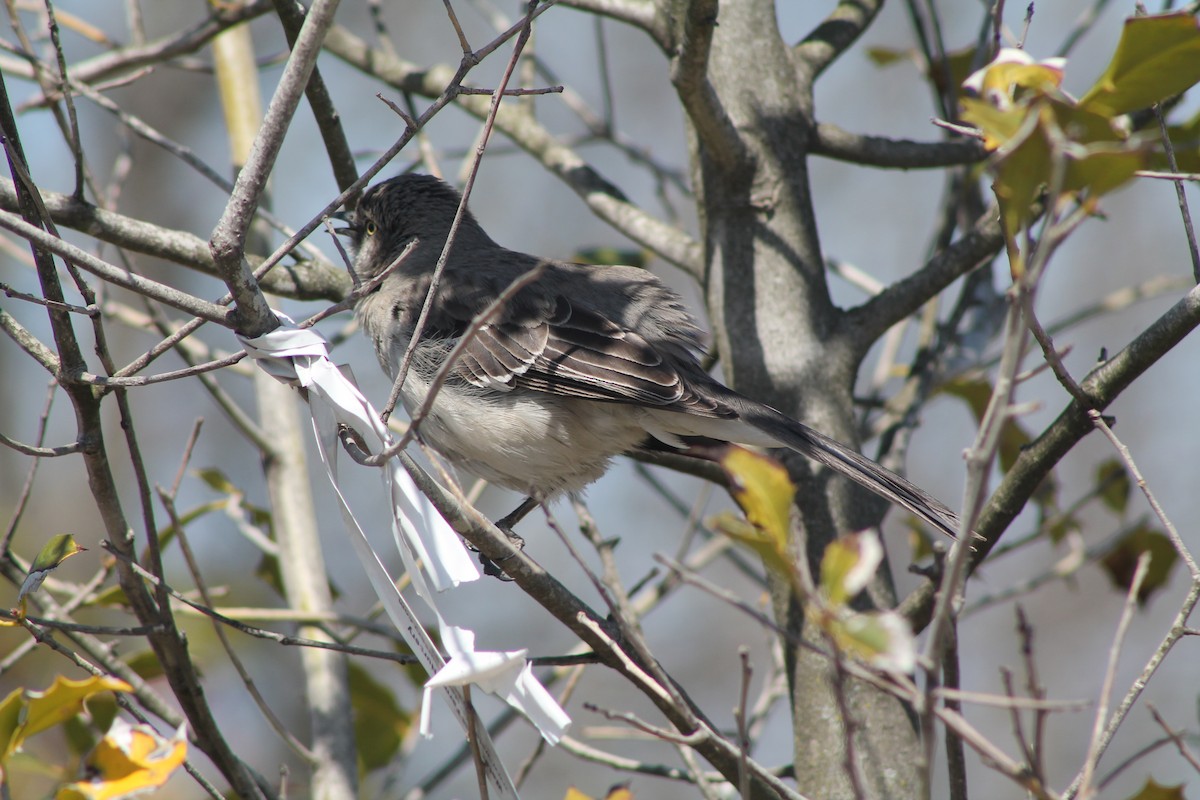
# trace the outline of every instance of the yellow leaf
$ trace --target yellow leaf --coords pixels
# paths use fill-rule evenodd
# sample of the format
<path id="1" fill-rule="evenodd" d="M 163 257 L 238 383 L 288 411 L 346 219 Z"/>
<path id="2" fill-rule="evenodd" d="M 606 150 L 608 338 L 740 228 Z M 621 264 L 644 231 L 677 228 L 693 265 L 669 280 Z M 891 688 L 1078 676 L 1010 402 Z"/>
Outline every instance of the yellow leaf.
<path id="1" fill-rule="evenodd" d="M 796 568 L 789 554 L 790 513 L 795 490 L 785 469 L 780 463 L 768 457 L 737 446 L 729 446 L 719 460 L 728 476 L 731 494 L 746 516 L 746 522 L 728 513 L 719 515 L 712 521 L 713 526 L 756 551 L 769 569 L 782 574 L 790 574 Z"/>
<path id="2" fill-rule="evenodd" d="M 984 137 L 983 142 L 988 151 L 994 151 L 1012 140 L 1027 127 L 1026 121 L 1032 111 L 1026 104 L 1000 110 L 986 101 L 973 98 L 964 98 L 960 101 L 962 106 L 961 119 L 979 129 Z"/>
<path id="3" fill-rule="evenodd" d="M 1066 62 L 1064 58 L 1052 58 L 1037 62 L 1024 50 L 1012 48 L 1003 48 L 992 61 L 962 81 L 962 89 L 969 94 L 979 98 L 997 109 L 1006 110 L 1031 96 L 1058 95 Z"/>
<path id="4" fill-rule="evenodd" d="M 727 512 L 716 515 L 708 521 L 709 527 L 717 530 L 751 549 L 761 558 L 768 569 L 777 574 L 788 575 L 796 568 L 786 549 L 786 543 L 741 518 Z"/>
<path id="5" fill-rule="evenodd" d="M 915 640 L 907 621 L 900 615 L 892 611 L 858 613 L 824 617 L 824 627 L 839 650 L 877 668 L 893 672 L 911 673 L 915 665 L 916 653 Z"/>
<path id="6" fill-rule="evenodd" d="M 634 796 L 625 784 L 619 784 L 610 788 L 604 797 L 604 800 L 633 800 Z M 584 793 L 574 787 L 569 787 L 565 796 L 564 800 L 594 800 L 591 796 Z"/>
<path id="7" fill-rule="evenodd" d="M 732 495 L 751 523 L 783 542 L 787 541 L 790 528 L 790 511 L 795 492 L 795 488 L 782 464 L 772 458 L 740 447 L 732 446 L 725 453 L 720 462 L 729 476 Z"/>
<path id="8" fill-rule="evenodd" d="M 827 602 L 832 606 L 842 606 L 851 600 L 870 582 L 882 560 L 883 550 L 878 538 L 873 532 L 866 532 L 843 535 L 827 546 L 823 555 L 820 571 L 820 587 Z"/>
<path id="9" fill-rule="evenodd" d="M 187 757 L 187 742 L 185 726 L 181 726 L 170 739 L 162 737 L 148 725 L 141 724 L 133 725 L 118 717 L 86 761 L 88 779 L 62 786 L 54 800 L 123 800 L 162 786 Z"/>
<path id="10" fill-rule="evenodd" d="M 74 681 L 58 676 L 50 687 L 43 691 L 17 689 L 11 693 L 0 705 L 0 764 L 4 762 L 15 751 L 20 748 L 26 738 L 63 722 L 81 711 L 85 700 L 92 695 L 104 691 L 132 691 L 132 687 L 123 681 L 105 676 L 95 677 Z"/>

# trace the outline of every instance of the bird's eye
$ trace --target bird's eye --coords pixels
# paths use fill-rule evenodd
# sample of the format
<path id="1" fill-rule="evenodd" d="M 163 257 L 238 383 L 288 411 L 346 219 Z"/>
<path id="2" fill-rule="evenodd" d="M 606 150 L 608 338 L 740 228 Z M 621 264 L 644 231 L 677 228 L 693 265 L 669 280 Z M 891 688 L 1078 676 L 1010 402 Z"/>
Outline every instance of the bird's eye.
<path id="1" fill-rule="evenodd" d="M 377 232 L 378 228 L 374 221 L 367 221 L 364 229 L 367 236 L 373 236 Z"/>

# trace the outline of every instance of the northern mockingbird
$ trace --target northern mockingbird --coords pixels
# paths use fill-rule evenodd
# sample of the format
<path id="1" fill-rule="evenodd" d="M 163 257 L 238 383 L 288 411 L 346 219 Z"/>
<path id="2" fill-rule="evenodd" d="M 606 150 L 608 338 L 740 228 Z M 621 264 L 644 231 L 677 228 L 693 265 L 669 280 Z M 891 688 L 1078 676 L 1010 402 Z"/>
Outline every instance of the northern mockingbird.
<path id="1" fill-rule="evenodd" d="M 458 467 L 531 498 L 507 520 L 549 497 L 578 492 L 605 472 L 614 456 L 636 450 L 648 443 L 686 451 L 690 443 L 715 440 L 756 446 L 789 448 L 846 476 L 952 537 L 957 531 L 957 515 L 931 495 L 859 453 L 772 408 L 736 393 L 703 371 L 697 358 L 703 334 L 679 296 L 648 271 L 632 267 L 583 265 L 544 259 L 504 248 L 492 240 L 468 211 L 462 218 L 400 394 L 410 415 L 425 402 L 432 380 L 474 320 L 516 280 L 540 265 L 541 276 L 512 295 L 493 318 L 471 335 L 418 430 L 422 439 Z M 363 283 L 387 270 L 411 241 L 417 243 L 405 259 L 356 304 L 356 314 L 384 369 L 394 379 L 409 343 L 461 198 L 455 189 L 433 176 L 408 174 L 370 186 L 352 214 L 345 215 L 355 254 L 353 269 Z"/>

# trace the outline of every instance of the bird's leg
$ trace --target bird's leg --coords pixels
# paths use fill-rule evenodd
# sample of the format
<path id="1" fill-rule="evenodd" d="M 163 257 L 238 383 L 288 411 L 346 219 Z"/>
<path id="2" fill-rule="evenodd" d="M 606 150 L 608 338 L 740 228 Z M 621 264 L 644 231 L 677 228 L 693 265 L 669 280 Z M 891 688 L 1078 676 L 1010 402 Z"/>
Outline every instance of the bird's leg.
<path id="1" fill-rule="evenodd" d="M 522 550 L 524 546 L 524 540 L 511 529 L 541 503 L 533 497 L 527 497 L 518 507 L 494 524 L 508 537 L 510 541 L 518 550 Z M 505 580 L 511 580 L 502 570 L 497 563 L 507 560 L 510 556 L 495 560 L 489 558 L 482 553 L 479 553 L 479 559 L 485 574 Z"/>
<path id="2" fill-rule="evenodd" d="M 519 547 L 523 547 L 523 539 L 511 529 L 541 503 L 533 497 L 527 497 L 519 506 L 507 515 L 496 522 L 497 527 L 501 529 Z"/>

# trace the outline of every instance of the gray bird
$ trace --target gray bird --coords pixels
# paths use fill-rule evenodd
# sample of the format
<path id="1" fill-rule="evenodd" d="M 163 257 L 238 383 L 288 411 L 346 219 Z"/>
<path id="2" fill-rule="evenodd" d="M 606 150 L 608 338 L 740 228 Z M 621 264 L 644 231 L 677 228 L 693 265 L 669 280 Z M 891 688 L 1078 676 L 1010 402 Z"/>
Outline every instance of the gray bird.
<path id="1" fill-rule="evenodd" d="M 926 492 L 859 453 L 772 408 L 736 393 L 703 371 L 697 357 L 704 335 L 678 295 L 648 271 L 632 267 L 584 265 L 544 259 L 501 247 L 467 211 L 461 221 L 400 395 L 410 415 L 424 404 L 432 380 L 477 315 L 527 272 L 541 265 L 542 275 L 511 297 L 495 317 L 477 331 L 451 369 L 420 428 L 422 439 L 458 467 L 531 498 L 505 520 L 511 523 L 535 504 L 563 493 L 577 493 L 608 470 L 612 457 L 646 447 L 687 449 L 690 444 L 715 441 L 791 449 L 842 474 L 954 537 L 958 526 L 956 514 Z M 418 241 L 408 256 L 356 305 L 356 316 L 373 343 L 382 368 L 395 380 L 460 201 L 457 190 L 433 176 L 407 174 L 370 186 L 347 219 L 355 254 L 353 270 L 364 283 L 388 269 L 410 242 Z"/>

